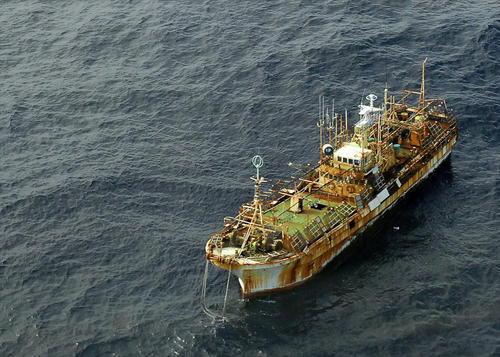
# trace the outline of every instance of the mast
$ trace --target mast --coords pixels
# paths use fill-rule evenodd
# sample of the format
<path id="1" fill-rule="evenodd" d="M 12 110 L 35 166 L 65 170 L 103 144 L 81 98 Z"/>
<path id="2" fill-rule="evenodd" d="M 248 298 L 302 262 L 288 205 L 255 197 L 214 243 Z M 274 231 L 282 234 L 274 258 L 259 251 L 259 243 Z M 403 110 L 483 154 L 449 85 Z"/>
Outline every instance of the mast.
<path id="1" fill-rule="evenodd" d="M 332 115 L 328 116 L 328 110 L 327 113 L 327 128 L 329 135 L 329 140 L 328 142 L 331 146 L 332 142 L 332 133 L 333 129 L 334 111 L 334 98 L 332 101 L 332 109 L 331 114 Z"/>
<path id="2" fill-rule="evenodd" d="M 262 202 L 260 196 L 260 183 L 266 182 L 262 176 L 261 178 L 259 174 L 259 170 L 263 165 L 263 160 L 261 156 L 255 155 L 251 160 L 253 165 L 256 169 L 256 178 L 251 178 L 255 183 L 254 187 L 255 189 L 254 193 L 253 206 L 254 211 L 247 231 L 245 234 L 243 242 L 240 249 L 240 254 L 244 249 L 246 245 L 251 234 L 255 229 L 257 221 L 260 221 L 261 226 L 263 225 Z"/>
<path id="3" fill-rule="evenodd" d="M 338 134 L 338 119 L 336 114 L 334 114 L 335 118 L 335 149 L 337 149 L 338 137 L 337 138 Z"/>
<path id="4" fill-rule="evenodd" d="M 378 118 L 377 131 L 377 163 L 380 167 L 381 161 L 381 120 L 382 116 L 381 114 Z M 387 115 L 387 111 L 384 111 L 383 116 L 385 116 Z"/>
<path id="5" fill-rule="evenodd" d="M 419 102 L 419 109 L 423 109 L 425 105 L 425 64 L 428 58 L 426 57 L 424 61 L 422 63 L 422 73 L 421 86 Z"/>
<path id="6" fill-rule="evenodd" d="M 384 114 L 387 110 L 387 106 L 388 92 L 387 83 L 386 83 L 384 91 Z"/>
<path id="7" fill-rule="evenodd" d="M 340 114 L 339 117 L 339 124 L 340 122 L 339 129 L 339 134 L 341 142 L 342 142 L 342 140 L 344 132 L 343 125 L 343 121 L 342 114 Z"/>
<path id="8" fill-rule="evenodd" d="M 345 141 L 349 140 L 348 139 L 348 131 L 347 116 L 347 110 L 345 107 Z"/>
<path id="9" fill-rule="evenodd" d="M 322 151 L 323 145 L 323 134 L 322 129 L 324 125 L 325 121 L 324 120 L 324 97 L 320 95 L 319 104 L 320 104 L 320 108 L 319 121 L 317 125 L 319 129 L 320 143 L 320 160 L 324 159 L 323 158 L 323 149 Z"/>

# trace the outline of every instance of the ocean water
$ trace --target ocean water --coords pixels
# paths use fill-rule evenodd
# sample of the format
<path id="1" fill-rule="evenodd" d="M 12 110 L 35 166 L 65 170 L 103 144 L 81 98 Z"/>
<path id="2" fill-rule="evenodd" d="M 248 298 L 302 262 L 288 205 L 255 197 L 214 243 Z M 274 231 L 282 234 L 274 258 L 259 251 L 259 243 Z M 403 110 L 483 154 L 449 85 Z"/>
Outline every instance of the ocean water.
<path id="1" fill-rule="evenodd" d="M 500 356 L 499 142 L 500 6 L 497 1 L 222 1 L 98 1 L 2 0 L 0 9 L 0 356 L 255 356 L 445 355 Z M 271 181 L 294 174 L 286 164 L 318 161 L 317 95 L 335 98 L 336 108 L 348 110 L 351 126 L 356 120 L 357 104 L 370 92 L 382 98 L 385 82 L 391 94 L 419 87 L 420 63 L 426 56 L 427 97 L 444 97 L 459 116 L 460 138 L 449 160 L 371 231 L 367 243 L 338 267 L 329 267 L 309 282 L 291 291 L 242 300 L 236 279 L 230 280 L 227 308 L 229 323 L 213 322 L 200 307 L 205 242 L 240 205 L 252 197 L 251 157 L 258 152 L 266 161 L 260 172 Z M 208 281 L 208 304 L 215 312 L 222 309 L 227 273 L 211 266 Z"/>

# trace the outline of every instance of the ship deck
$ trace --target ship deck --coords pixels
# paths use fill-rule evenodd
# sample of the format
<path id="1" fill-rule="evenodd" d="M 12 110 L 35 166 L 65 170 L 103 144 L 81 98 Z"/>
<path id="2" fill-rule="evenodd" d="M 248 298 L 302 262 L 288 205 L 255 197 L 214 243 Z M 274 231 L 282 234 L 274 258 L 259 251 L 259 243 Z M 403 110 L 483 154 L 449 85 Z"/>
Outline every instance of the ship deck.
<path id="1" fill-rule="evenodd" d="M 289 211 L 291 199 L 289 198 L 281 202 L 266 212 L 263 216 L 266 223 L 282 230 L 286 233 L 292 235 L 297 231 L 304 235 L 305 233 L 304 229 L 318 217 L 323 221 L 323 216 L 327 213 L 329 207 L 335 207 L 339 205 L 339 203 L 333 202 L 318 198 L 313 195 L 304 197 L 303 205 L 303 209 L 301 213 L 296 213 Z M 313 208 L 316 204 L 318 208 Z"/>

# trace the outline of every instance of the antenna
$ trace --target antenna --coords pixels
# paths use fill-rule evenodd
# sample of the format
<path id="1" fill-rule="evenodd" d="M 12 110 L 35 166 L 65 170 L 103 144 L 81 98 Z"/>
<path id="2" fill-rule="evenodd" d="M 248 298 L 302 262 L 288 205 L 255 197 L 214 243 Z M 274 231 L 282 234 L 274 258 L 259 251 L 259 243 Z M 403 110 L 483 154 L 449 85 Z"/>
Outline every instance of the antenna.
<path id="1" fill-rule="evenodd" d="M 325 111 L 324 96 L 320 95 L 320 101 L 319 99 L 320 105 L 320 110 L 319 121 L 317 125 L 319 129 L 320 143 L 320 159 L 324 158 L 323 157 L 323 152 L 322 148 L 323 144 L 323 132 L 322 130 L 325 123 Z"/>
<path id="2" fill-rule="evenodd" d="M 347 110 L 345 107 L 345 127 L 346 135 L 346 139 L 347 141 L 348 134 L 348 130 L 347 115 Z"/>
<path id="3" fill-rule="evenodd" d="M 328 112 L 328 108 L 327 106 L 326 115 L 326 127 L 328 134 L 328 143 L 332 144 L 331 143 L 332 137 L 331 132 L 332 126 L 333 128 L 332 123 L 330 119 L 330 116 Z"/>
<path id="4" fill-rule="evenodd" d="M 263 160 L 261 156 L 260 155 L 256 155 L 251 159 L 252 163 L 256 169 L 257 173 L 256 178 L 252 178 L 255 182 L 254 202 L 255 208 L 255 209 L 259 208 L 260 211 L 260 184 L 264 182 L 266 182 L 263 177 L 262 179 L 259 174 L 259 170 L 263 165 Z M 262 217 L 260 217 L 260 218 L 262 222 Z"/>
<path id="5" fill-rule="evenodd" d="M 334 119 L 335 121 L 335 141 L 336 139 L 337 132 L 336 123 L 335 106 L 335 100 L 333 97 L 332 102 L 332 112 L 331 116 L 330 133 L 330 142 L 328 143 L 332 144 L 332 141 L 331 134 L 333 130 L 334 126 Z M 336 147 L 336 144 L 335 145 Z"/>
<path id="6" fill-rule="evenodd" d="M 258 181 L 260 179 L 259 174 L 259 170 L 263 165 L 263 160 L 261 156 L 259 155 L 255 155 L 252 159 L 252 163 L 253 165 L 256 169 L 256 177 Z"/>
<path id="7" fill-rule="evenodd" d="M 338 138 L 338 119 L 336 113 L 335 115 L 335 148 L 337 148 Z"/>
<path id="8" fill-rule="evenodd" d="M 373 104 L 374 102 L 377 98 L 378 97 L 374 94 L 370 94 L 365 98 L 370 101 L 370 107 L 373 107 Z"/>
<path id="9" fill-rule="evenodd" d="M 422 108 L 425 106 L 425 64 L 428 58 L 427 56 L 424 61 L 422 63 L 422 74 L 421 87 L 420 94 L 419 107 Z"/>
<path id="10" fill-rule="evenodd" d="M 343 132 L 344 128 L 343 130 L 343 118 L 341 113 L 338 118 L 339 124 L 339 135 L 342 137 L 344 133 Z"/>
<path id="11" fill-rule="evenodd" d="M 384 112 L 387 111 L 387 106 L 388 94 L 387 81 L 385 86 L 384 93 Z"/>

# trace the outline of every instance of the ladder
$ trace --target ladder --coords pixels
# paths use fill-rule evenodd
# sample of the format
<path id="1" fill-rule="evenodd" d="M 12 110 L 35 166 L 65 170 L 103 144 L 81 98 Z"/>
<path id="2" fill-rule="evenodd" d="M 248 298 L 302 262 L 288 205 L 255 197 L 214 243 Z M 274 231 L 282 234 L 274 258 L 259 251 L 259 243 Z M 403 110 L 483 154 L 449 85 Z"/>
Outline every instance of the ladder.
<path id="1" fill-rule="evenodd" d="M 290 244 L 293 250 L 297 252 L 301 252 L 306 246 L 306 244 L 299 231 L 297 231 L 294 235 L 290 236 Z"/>
<path id="2" fill-rule="evenodd" d="M 330 228 L 333 228 L 339 224 L 340 224 L 343 218 L 341 214 L 336 210 L 331 210 L 333 211 L 329 211 L 325 216 L 325 220 Z"/>
<path id="3" fill-rule="evenodd" d="M 443 131 L 442 127 L 436 122 L 429 122 L 428 121 L 427 126 L 432 137 L 437 137 L 441 135 Z"/>
<path id="4" fill-rule="evenodd" d="M 373 185 L 376 190 L 377 191 L 381 191 L 386 184 L 385 180 L 383 176 L 378 174 L 374 174 L 375 180 Z"/>
<path id="5" fill-rule="evenodd" d="M 309 243 L 311 243 L 320 237 L 322 234 L 326 232 L 327 228 L 325 227 L 321 221 L 320 217 L 316 217 L 309 225 L 305 227 L 304 232 L 305 230 L 306 239 L 307 239 Z"/>
<path id="6" fill-rule="evenodd" d="M 347 203 L 345 202 L 343 202 L 343 203 L 338 206 L 337 206 L 336 210 L 344 217 L 342 218 L 346 218 L 350 216 L 355 212 L 356 212 L 356 209 Z"/>

